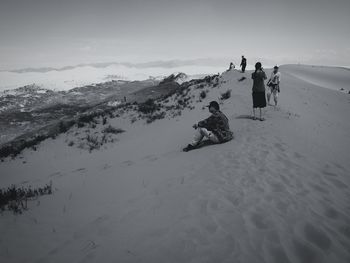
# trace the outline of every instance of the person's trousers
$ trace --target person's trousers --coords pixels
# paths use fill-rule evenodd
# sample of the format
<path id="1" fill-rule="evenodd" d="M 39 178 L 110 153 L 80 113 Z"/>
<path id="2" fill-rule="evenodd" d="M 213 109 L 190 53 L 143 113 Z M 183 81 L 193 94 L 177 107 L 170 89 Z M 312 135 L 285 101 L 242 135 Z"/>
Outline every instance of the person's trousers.
<path id="1" fill-rule="evenodd" d="M 217 137 L 214 133 L 210 131 L 205 128 L 197 128 L 197 129 L 192 142 L 191 145 L 195 146 L 203 140 L 203 138 L 205 138 L 213 142 L 214 143 L 219 143 L 219 139 Z"/>

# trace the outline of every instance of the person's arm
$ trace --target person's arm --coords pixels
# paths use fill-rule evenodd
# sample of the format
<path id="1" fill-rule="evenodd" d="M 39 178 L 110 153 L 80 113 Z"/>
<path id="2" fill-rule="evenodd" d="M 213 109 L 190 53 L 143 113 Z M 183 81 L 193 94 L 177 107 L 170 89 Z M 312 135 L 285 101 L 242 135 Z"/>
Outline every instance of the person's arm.
<path id="1" fill-rule="evenodd" d="M 263 70 L 263 79 L 266 80 L 267 78 L 267 76 L 265 72 Z"/>
<path id="2" fill-rule="evenodd" d="M 200 127 L 205 128 L 209 127 L 213 120 L 213 116 L 211 116 L 207 118 L 199 122 L 198 122 L 197 126 Z"/>
<path id="3" fill-rule="evenodd" d="M 206 126 L 208 122 L 208 118 L 203 120 L 199 122 L 198 121 L 197 127 L 205 127 Z"/>

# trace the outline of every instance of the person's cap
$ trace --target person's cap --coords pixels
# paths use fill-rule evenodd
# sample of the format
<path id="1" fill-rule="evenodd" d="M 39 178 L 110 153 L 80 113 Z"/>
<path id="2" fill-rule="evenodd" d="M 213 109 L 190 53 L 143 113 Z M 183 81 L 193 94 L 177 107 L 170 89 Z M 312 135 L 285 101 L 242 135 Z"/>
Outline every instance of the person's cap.
<path id="1" fill-rule="evenodd" d="M 274 69 L 277 69 L 280 68 L 276 65 L 275 67 L 274 65 Z"/>
<path id="2" fill-rule="evenodd" d="M 211 101 L 209 104 L 209 105 L 205 106 L 209 108 L 211 107 L 213 107 L 217 110 L 221 110 L 220 109 L 219 103 L 215 101 Z"/>

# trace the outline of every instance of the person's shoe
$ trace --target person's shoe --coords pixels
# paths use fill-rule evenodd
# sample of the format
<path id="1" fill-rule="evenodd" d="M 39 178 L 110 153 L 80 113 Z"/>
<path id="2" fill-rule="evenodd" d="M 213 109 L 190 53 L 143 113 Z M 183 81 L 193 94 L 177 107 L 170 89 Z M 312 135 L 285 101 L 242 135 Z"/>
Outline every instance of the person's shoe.
<path id="1" fill-rule="evenodd" d="M 189 144 L 188 143 L 187 147 L 186 147 L 182 150 L 185 152 L 187 152 L 191 150 L 195 149 L 195 147 L 193 145 Z"/>

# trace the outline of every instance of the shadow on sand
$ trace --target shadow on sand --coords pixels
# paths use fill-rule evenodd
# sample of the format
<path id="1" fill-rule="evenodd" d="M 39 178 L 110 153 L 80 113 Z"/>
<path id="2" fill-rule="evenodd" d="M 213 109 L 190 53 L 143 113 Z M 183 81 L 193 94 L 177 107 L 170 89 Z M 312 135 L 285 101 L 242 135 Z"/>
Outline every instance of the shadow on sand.
<path id="1" fill-rule="evenodd" d="M 249 115 L 240 115 L 234 118 L 237 119 L 247 119 L 254 120 L 253 116 Z"/>

